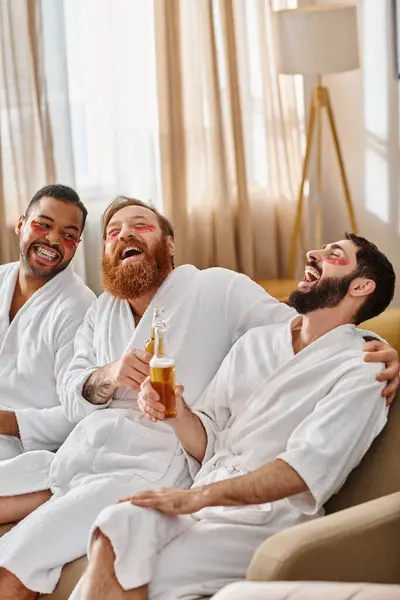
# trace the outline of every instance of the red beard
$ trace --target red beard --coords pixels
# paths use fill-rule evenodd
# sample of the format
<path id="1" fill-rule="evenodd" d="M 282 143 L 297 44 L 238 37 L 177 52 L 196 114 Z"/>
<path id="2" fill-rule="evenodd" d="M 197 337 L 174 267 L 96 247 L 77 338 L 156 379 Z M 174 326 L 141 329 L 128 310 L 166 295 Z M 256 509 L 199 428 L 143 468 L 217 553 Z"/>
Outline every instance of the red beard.
<path id="1" fill-rule="evenodd" d="M 119 242 L 111 258 L 103 255 L 102 260 L 102 276 L 104 289 L 117 298 L 125 300 L 133 299 L 144 295 L 154 290 L 159 288 L 168 275 L 172 268 L 170 252 L 166 235 L 162 237 L 152 252 L 149 251 L 147 245 L 142 241 L 132 236 L 125 242 Z M 138 261 L 119 264 L 120 254 L 126 247 L 132 245 L 138 247 L 143 251 Z"/>

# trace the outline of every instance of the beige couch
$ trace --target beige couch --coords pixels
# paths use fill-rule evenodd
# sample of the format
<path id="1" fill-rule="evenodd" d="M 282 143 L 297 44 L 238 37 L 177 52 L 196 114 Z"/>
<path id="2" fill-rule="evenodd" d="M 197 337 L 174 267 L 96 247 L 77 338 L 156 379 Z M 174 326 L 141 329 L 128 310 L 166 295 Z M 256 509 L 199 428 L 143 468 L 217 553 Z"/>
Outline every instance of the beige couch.
<path id="1" fill-rule="evenodd" d="M 389 422 L 383 432 L 375 441 L 361 463 L 351 474 L 342 489 L 326 505 L 327 516 L 310 523 L 300 525 L 272 536 L 258 549 L 249 568 L 247 578 L 254 581 L 301 580 L 363 581 L 381 583 L 400 583 L 400 401 L 400 391 L 390 411 Z M 400 310 L 393 309 L 367 325 L 385 338 L 399 351 L 400 345 Z"/>
<path id="2" fill-rule="evenodd" d="M 343 488 L 327 505 L 327 512 L 330 516 L 280 533 L 267 540 L 256 553 L 249 569 L 248 579 L 257 581 L 323 579 L 350 581 L 368 581 L 400 583 L 400 561 L 397 557 L 400 537 L 400 494 L 394 495 L 363 506 L 355 506 L 400 490 L 400 392 L 390 412 L 389 423 L 382 434 L 375 442 L 361 464 L 351 475 Z M 391 309 L 379 317 L 364 325 L 386 339 L 400 351 L 400 309 Z M 86 566 L 86 558 L 81 558 L 64 567 L 61 579 L 54 593 L 42 597 L 50 600 L 66 600 Z M 0 535 L 13 526 L 0 526 Z"/>
<path id="3" fill-rule="evenodd" d="M 214 600 L 400 600 L 400 586 L 365 584 L 332 583 L 300 582 L 271 582 L 267 583 L 239 582 L 227 586 L 214 596 Z"/>

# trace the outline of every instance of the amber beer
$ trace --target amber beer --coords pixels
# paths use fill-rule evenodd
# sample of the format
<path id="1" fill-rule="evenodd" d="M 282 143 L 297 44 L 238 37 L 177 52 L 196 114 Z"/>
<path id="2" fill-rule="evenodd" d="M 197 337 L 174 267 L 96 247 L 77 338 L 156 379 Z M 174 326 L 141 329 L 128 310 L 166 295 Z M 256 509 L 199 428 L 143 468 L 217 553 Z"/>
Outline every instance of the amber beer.
<path id="1" fill-rule="evenodd" d="M 153 358 L 150 361 L 150 378 L 152 386 L 159 395 L 161 403 L 165 406 L 165 419 L 175 418 L 177 412 L 176 408 L 175 389 L 175 360 L 165 355 L 165 341 L 164 336 L 166 328 L 166 324 L 165 320 L 158 320 L 155 326 L 155 350 Z"/>
<path id="2" fill-rule="evenodd" d="M 175 364 L 173 359 L 166 357 L 153 357 L 150 362 L 150 374 L 152 387 L 159 394 L 161 403 L 165 406 L 165 419 L 176 418 L 175 380 Z"/>

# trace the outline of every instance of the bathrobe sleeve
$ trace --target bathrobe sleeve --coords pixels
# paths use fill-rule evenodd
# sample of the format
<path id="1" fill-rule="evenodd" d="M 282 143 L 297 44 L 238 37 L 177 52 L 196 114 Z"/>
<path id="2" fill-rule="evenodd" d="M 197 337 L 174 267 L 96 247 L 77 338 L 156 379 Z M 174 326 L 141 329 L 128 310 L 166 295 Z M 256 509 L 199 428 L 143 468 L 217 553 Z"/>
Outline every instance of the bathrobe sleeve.
<path id="1" fill-rule="evenodd" d="M 206 432 L 207 438 L 207 445 L 202 465 L 213 457 L 218 448 L 218 440 L 220 433 L 224 431 L 226 425 L 231 417 L 230 400 L 232 382 L 231 381 L 231 371 L 235 358 L 235 348 L 233 348 L 224 360 L 216 375 L 203 393 L 194 407 L 193 411 L 199 417 Z M 188 461 L 191 474 L 194 479 L 201 465 L 189 454 L 185 451 Z"/>
<path id="2" fill-rule="evenodd" d="M 60 404 L 51 408 L 29 408 L 18 410 L 16 412 L 21 441 L 25 451 L 44 449 L 54 451 L 58 449 L 72 430 L 73 426 L 66 417 L 63 408 Z M 54 377 L 55 383 L 54 387 L 55 395 L 54 404 L 58 403 L 61 396 L 64 376 L 73 355 L 74 341 L 75 334 L 82 321 L 82 310 L 74 312 L 70 306 L 63 311 L 65 318 L 59 320 L 54 334 L 52 343 L 54 355 L 54 374 L 42 373 L 43 377 Z M 36 393 L 40 393 L 40 378 L 38 375 L 38 389 Z"/>
<path id="3" fill-rule="evenodd" d="M 226 302 L 227 327 L 230 334 L 232 345 L 243 335 L 252 328 L 260 326 L 265 326 L 283 323 L 287 322 L 297 314 L 295 310 L 284 303 L 280 302 L 267 293 L 263 288 L 248 277 L 242 274 L 238 274 L 232 281 L 227 289 Z"/>
<path id="4" fill-rule="evenodd" d="M 87 401 L 82 395 L 82 390 L 84 384 L 91 374 L 95 372 L 99 367 L 95 351 L 94 338 L 94 325 L 97 306 L 97 302 L 94 302 L 87 312 L 84 320 L 75 337 L 74 346 L 74 354 L 69 366 L 65 374 L 63 385 L 60 396 L 64 411 L 69 421 L 75 424 L 96 410 L 107 408 L 111 402 L 111 400 L 105 404 L 95 405 Z"/>
<path id="5" fill-rule="evenodd" d="M 309 492 L 291 497 L 287 501 L 306 512 L 312 514 L 318 511 L 330 497 L 338 491 L 350 473 L 359 463 L 375 438 L 386 424 L 388 411 L 381 395 L 384 384 L 376 381 L 376 374 L 381 370 L 383 365 L 379 363 L 366 363 L 359 358 L 348 371 L 332 388 L 329 394 L 318 403 L 314 411 L 295 429 L 288 442 L 286 451 L 277 457 L 290 465 L 303 479 L 309 488 Z"/>

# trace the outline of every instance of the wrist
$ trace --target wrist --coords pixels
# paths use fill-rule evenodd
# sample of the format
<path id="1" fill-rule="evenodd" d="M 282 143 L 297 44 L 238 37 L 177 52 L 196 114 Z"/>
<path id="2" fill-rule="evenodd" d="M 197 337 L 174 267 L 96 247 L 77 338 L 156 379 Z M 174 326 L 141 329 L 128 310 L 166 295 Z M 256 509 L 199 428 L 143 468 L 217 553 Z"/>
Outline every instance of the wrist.
<path id="1" fill-rule="evenodd" d="M 187 415 L 185 415 L 179 414 L 179 410 L 175 417 L 167 420 L 165 422 L 170 425 L 173 430 L 177 430 L 178 431 L 185 427 L 190 420 Z"/>
<path id="2" fill-rule="evenodd" d="M 187 405 L 182 397 L 178 398 L 176 403 L 177 413 L 175 418 L 170 420 L 173 427 L 174 425 L 179 426 L 183 424 L 187 424 L 198 418 L 193 412 L 189 406 Z"/>
<path id="3" fill-rule="evenodd" d="M 118 387 L 118 384 L 116 380 L 116 376 L 114 372 L 114 367 L 115 363 L 111 363 L 101 368 L 101 373 L 103 381 L 107 383 L 114 388 Z"/>
<path id="4" fill-rule="evenodd" d="M 209 506 L 214 506 L 223 505 L 223 501 L 218 484 L 210 484 L 197 488 L 201 495 L 202 500 L 204 507 Z"/>
<path id="5" fill-rule="evenodd" d="M 5 410 L 1 411 L 0 422 L 0 434 L 6 435 L 14 437 L 19 437 L 19 430 L 16 415 L 14 411 L 9 411 Z"/>

